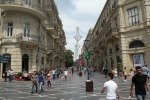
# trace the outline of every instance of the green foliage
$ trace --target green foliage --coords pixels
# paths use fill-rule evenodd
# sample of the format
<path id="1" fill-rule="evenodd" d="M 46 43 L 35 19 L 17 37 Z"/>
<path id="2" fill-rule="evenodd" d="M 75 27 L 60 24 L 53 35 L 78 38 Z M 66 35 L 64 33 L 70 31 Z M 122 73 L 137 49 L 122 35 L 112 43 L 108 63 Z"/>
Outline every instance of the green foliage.
<path id="1" fill-rule="evenodd" d="M 66 50 L 65 55 L 66 62 L 65 63 L 66 67 L 69 67 L 74 65 L 73 56 L 73 52 L 70 50 Z"/>
<path id="2" fill-rule="evenodd" d="M 22 76 L 22 72 L 18 72 L 18 76 Z"/>
<path id="3" fill-rule="evenodd" d="M 123 72 L 123 70 L 122 63 L 118 62 L 117 65 L 117 71 L 119 72 Z"/>

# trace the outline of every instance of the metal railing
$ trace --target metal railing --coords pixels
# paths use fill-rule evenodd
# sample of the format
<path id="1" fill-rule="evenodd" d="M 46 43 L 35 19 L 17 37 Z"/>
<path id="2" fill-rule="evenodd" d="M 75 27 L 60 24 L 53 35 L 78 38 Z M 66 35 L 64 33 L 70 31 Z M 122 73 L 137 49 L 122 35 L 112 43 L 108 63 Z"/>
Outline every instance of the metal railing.
<path id="1" fill-rule="evenodd" d="M 119 32 L 119 28 L 112 28 L 114 29 L 111 28 L 110 30 L 105 33 L 106 38 L 107 37 L 111 35 L 112 35 L 113 32 Z"/>
<path id="2" fill-rule="evenodd" d="M 19 43 L 19 41 L 23 41 L 36 42 L 41 42 L 41 36 L 37 35 L 33 35 L 27 36 L 25 37 L 23 33 L 19 33 L 21 34 L 16 35 L 16 38 Z"/>

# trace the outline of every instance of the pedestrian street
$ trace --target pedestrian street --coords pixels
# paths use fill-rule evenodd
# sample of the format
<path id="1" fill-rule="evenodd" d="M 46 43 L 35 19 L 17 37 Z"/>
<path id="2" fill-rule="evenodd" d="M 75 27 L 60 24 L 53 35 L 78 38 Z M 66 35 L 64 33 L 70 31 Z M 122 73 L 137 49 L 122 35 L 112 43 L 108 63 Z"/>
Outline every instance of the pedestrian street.
<path id="1" fill-rule="evenodd" d="M 72 79 L 70 80 L 68 79 L 67 81 L 59 79 L 52 80 L 52 87 L 47 89 L 46 84 L 43 86 L 45 91 L 40 94 L 31 94 L 31 81 L 14 81 L 14 80 L 11 82 L 3 82 L 3 80 L 0 81 L 0 100 L 107 100 L 105 99 L 106 91 L 104 94 L 100 94 L 100 91 L 103 85 L 106 80 L 106 78 L 104 78 L 104 75 L 97 72 L 95 72 L 93 77 L 90 78 L 93 80 L 94 90 L 93 92 L 86 92 L 85 89 L 85 82 L 87 77 L 86 75 L 82 75 L 82 77 L 78 77 L 80 76 L 76 74 L 78 73 L 74 73 Z M 130 82 L 131 79 L 128 79 L 125 83 L 122 78 L 115 78 L 115 83 L 116 81 L 119 87 L 121 98 L 121 100 L 136 100 L 135 97 L 135 95 L 133 98 L 129 98 Z M 148 96 L 148 100 L 150 99 L 150 96 Z"/>

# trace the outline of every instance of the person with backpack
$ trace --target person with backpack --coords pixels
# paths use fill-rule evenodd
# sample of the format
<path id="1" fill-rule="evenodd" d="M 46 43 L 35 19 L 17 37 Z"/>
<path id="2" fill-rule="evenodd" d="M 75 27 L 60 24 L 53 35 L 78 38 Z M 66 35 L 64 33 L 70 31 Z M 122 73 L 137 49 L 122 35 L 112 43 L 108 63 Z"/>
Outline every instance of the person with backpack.
<path id="1" fill-rule="evenodd" d="M 34 71 L 34 73 L 31 78 L 32 84 L 32 93 L 31 91 L 32 95 L 34 92 L 34 88 L 35 86 L 36 90 L 35 92 L 37 93 L 37 87 L 38 83 L 37 79 L 38 79 L 36 71 Z"/>

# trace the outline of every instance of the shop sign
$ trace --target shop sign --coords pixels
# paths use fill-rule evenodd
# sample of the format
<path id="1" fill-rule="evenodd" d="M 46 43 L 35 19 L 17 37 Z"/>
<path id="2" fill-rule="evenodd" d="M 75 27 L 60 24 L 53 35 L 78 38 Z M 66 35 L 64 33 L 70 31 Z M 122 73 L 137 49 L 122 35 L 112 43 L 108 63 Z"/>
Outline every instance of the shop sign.
<path id="1" fill-rule="evenodd" d="M 0 63 L 9 63 L 11 59 L 11 55 L 9 54 L 3 54 L 5 55 L 0 55 Z"/>

